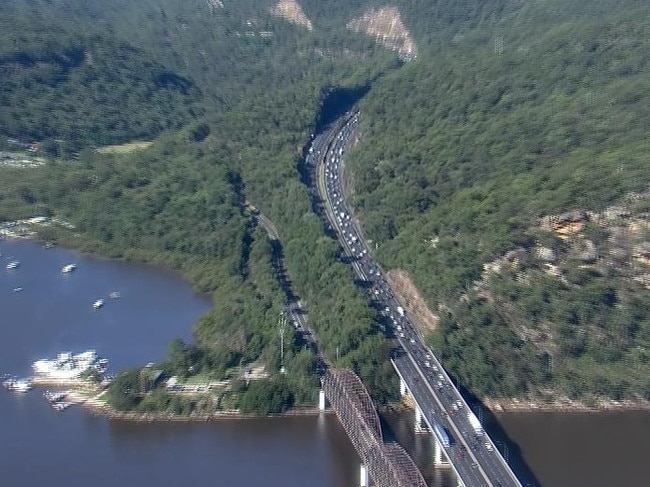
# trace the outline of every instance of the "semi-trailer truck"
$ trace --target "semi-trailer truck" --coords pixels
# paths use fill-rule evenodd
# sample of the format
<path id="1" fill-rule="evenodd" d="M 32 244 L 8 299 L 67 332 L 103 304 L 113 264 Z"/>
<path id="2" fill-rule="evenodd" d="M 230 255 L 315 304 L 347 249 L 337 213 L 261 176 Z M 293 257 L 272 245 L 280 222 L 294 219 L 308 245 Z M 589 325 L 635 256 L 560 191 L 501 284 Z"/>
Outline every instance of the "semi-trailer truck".
<path id="1" fill-rule="evenodd" d="M 476 435 L 481 436 L 485 433 L 484 432 L 481 423 L 472 411 L 468 411 L 468 419 Z"/>

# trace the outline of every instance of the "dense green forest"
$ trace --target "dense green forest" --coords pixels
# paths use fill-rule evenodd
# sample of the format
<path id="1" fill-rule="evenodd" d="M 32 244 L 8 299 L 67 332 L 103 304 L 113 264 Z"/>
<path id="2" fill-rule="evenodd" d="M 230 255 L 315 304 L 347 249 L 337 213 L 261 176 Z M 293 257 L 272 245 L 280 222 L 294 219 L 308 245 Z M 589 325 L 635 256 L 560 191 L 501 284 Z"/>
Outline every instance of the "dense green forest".
<path id="1" fill-rule="evenodd" d="M 628 193 L 645 189 L 649 183 L 647 128 L 650 122 L 648 97 L 648 40 L 647 6 L 634 2 L 619 3 L 600 1 L 579 9 L 584 2 L 529 4 L 511 13 L 495 25 L 483 25 L 454 38 L 377 84 L 362 103 L 362 142 L 353 155 L 354 202 L 368 236 L 379 243 L 378 254 L 386 266 L 408 269 L 433 309 L 444 309 L 440 330 L 430 339 L 460 382 L 479 395 L 512 396 L 553 389 L 572 397 L 650 398 L 647 351 L 650 335 L 648 316 L 650 294 L 627 274 L 606 266 L 607 254 L 601 254 L 600 265 L 577 262 L 567 265 L 567 279 L 551 278 L 539 271 L 541 261 L 528 262 L 528 267 L 482 281 L 483 265 L 519 247 L 530 250 L 542 243 L 558 249 L 565 245 L 551 233 L 539 230 L 540 217 L 577 209 L 594 212 L 623 201 Z M 553 337 L 550 348 L 538 346 L 519 331 L 519 323 Z"/>
<path id="2" fill-rule="evenodd" d="M 86 10 L 74 8 L 75 1 L 23 3 L 11 16 L 29 15 L 34 7 L 42 10 L 42 15 L 61 19 L 62 29 L 74 23 L 89 29 L 100 19 L 108 19 L 105 37 L 120 39 L 120 43 L 104 44 L 106 62 L 98 75 L 135 97 L 140 86 L 109 75 L 125 44 L 148 55 L 152 61 L 186 82 L 187 89 L 176 107 L 180 114 L 172 120 L 183 127 L 160 134 L 148 149 L 130 153 L 100 153 L 92 149 L 100 143 L 125 140 L 112 134 L 109 126 L 97 126 L 91 138 L 81 140 L 78 154 L 59 153 L 44 167 L 32 169 L 3 168 L 0 196 L 0 220 L 36 214 L 55 215 L 75 224 L 75 233 L 54 228 L 44 230 L 41 237 L 113 257 L 146 261 L 181 269 L 198 290 L 214 295 L 215 308 L 200 319 L 195 328 L 196 344 L 171 354 L 165 370 L 179 374 L 190 363 L 193 372 L 218 379 L 227 375 L 232 366 L 259 361 L 276 374 L 280 365 L 277 321 L 285 302 L 272 267 L 272 250 L 265 234 L 254 225 L 243 204 L 248 199 L 272 219 L 280 231 L 287 267 L 297 292 L 306 303 L 323 350 L 333 359 L 338 355 L 341 365 L 353 365 L 374 387 L 375 395 L 382 401 L 394 393 L 394 379 L 386 362 L 391 347 L 376 327 L 364 293 L 354 287 L 352 271 L 340 261 L 337 243 L 324 235 L 321 221 L 311 210 L 309 194 L 298 178 L 297 164 L 318 116 L 320 105 L 330 87 L 360 85 L 399 65 L 395 55 L 374 45 L 370 39 L 342 30 L 336 35 L 311 36 L 283 20 L 271 17 L 256 1 L 216 13 L 204 2 L 113 2 L 109 5 L 89 2 Z M 290 404 L 315 404 L 317 384 L 312 356 L 290 331 L 287 335 L 285 355 L 286 379 L 270 382 L 284 400 L 280 410 Z M 101 99 L 96 111 L 117 107 L 130 127 L 150 110 L 144 99 L 122 105 L 120 99 Z M 128 371 L 116 387 L 127 394 L 116 406 L 146 410 L 153 404 L 132 393 Z M 269 390 L 241 389 L 242 409 L 264 407 L 259 400 Z M 77 93 L 93 91 L 80 79 L 67 72 L 59 81 Z M 54 109 L 47 112 L 53 126 L 62 127 L 69 114 Z M 152 402 L 177 413 L 181 405 L 157 395 Z M 37 51 L 42 38 L 37 35 L 20 47 L 23 52 Z M 340 53 L 345 45 L 347 55 L 317 57 L 312 53 L 327 50 Z M 272 37 L 242 36 L 246 29 L 273 33 Z M 64 50 L 67 41 L 56 38 L 54 50 Z M 44 115 L 42 106 L 34 106 L 34 114 Z M 144 135 L 131 129 L 133 140 Z M 26 130 L 19 139 L 35 135 Z M 150 76 L 142 68 L 137 76 Z M 47 136 L 65 137 L 61 132 Z"/>
<path id="3" fill-rule="evenodd" d="M 394 1 L 419 50 L 417 59 L 402 66 L 395 53 L 344 27 L 349 20 L 385 3 L 371 0 L 301 0 L 312 30 L 270 14 L 275 1 L 125 0 L 10 0 L 0 4 L 0 148 L 14 150 L 7 139 L 38 143 L 50 162 L 39 168 L 0 167 L 0 221 L 45 213 L 73 222 L 76 231 L 48 228 L 41 237 L 112 257 L 145 261 L 180 269 L 197 288 L 214 296 L 215 307 L 195 324 L 195 344 L 173 343 L 164 370 L 179 375 L 204 374 L 221 379 L 235 366 L 259 361 L 274 373 L 280 368 L 277 320 L 286 300 L 274 274 L 271 244 L 244 208 L 244 200 L 256 205 L 279 229 L 286 266 L 296 291 L 306 303 L 322 349 L 329 358 L 357 370 L 380 402 L 396 396 L 395 378 L 387 359 L 391 345 L 381 332 L 364 291 L 356 287 L 336 241 L 326 236 L 296 169 L 327 94 L 333 88 L 371 87 L 361 104 L 361 137 L 348 165 L 354 185 L 352 199 L 365 233 L 378 244 L 377 255 L 386 267 L 408 269 L 432 309 L 443 309 L 439 330 L 429 338 L 459 381 L 477 395 L 510 396 L 545 389 L 580 397 L 593 393 L 617 398 L 650 393 L 643 353 L 648 338 L 646 290 L 623 275 L 569 266 L 566 282 L 549 279 L 534 260 L 527 264 L 528 285 L 517 280 L 518 273 L 483 278 L 483 265 L 518 247 L 532 248 L 541 242 L 560 251 L 563 244 L 536 227 L 540 216 L 579 208 L 597 212 L 647 185 L 645 129 L 647 125 L 647 7 L 640 1 L 513 2 L 504 0 Z M 269 412 L 316 401 L 313 357 L 290 331 L 285 352 L 286 378 L 238 388 L 238 408 Z M 199 405 L 175 401 L 160 393 L 145 401 L 134 392 L 134 372 L 127 372 L 116 385 L 119 407 L 185 412 Z M 520 321 L 549 330 L 558 346 L 541 349 L 517 332 Z M 137 140 L 154 141 L 147 149 L 128 153 L 99 153 L 97 146 Z M 621 354 L 605 348 L 605 343 L 621 344 Z M 625 370 L 633 361 L 638 372 L 627 377 Z"/>

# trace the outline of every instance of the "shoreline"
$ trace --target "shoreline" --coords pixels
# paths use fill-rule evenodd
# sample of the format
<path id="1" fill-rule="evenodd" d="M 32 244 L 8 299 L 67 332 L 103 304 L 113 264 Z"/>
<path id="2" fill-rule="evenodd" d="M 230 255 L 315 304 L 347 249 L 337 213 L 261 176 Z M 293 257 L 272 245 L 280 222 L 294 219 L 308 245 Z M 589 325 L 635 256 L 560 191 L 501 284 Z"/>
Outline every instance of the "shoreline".
<path id="1" fill-rule="evenodd" d="M 208 422 L 230 420 L 273 419 L 292 417 L 317 416 L 335 414 L 334 410 L 329 407 L 322 411 L 315 407 L 306 407 L 294 408 L 284 412 L 265 415 L 253 413 L 243 413 L 237 410 L 227 410 L 185 415 L 179 415 L 163 412 L 127 412 L 117 411 L 99 398 L 102 392 L 92 397 L 88 397 L 78 391 L 68 391 L 68 396 L 73 402 L 92 414 L 105 417 L 110 420 L 126 421 L 143 423 L 166 422 L 188 423 L 193 422 Z M 595 406 L 589 406 L 574 400 L 571 405 L 564 403 L 544 404 L 528 401 L 510 399 L 506 400 L 497 400 L 491 399 L 484 401 L 484 405 L 496 416 L 512 413 L 524 413 L 528 414 L 541 413 L 580 414 L 588 413 L 592 414 L 618 412 L 637 411 L 650 411 L 650 401 L 604 401 Z M 377 408 L 379 414 L 398 414 L 413 410 L 412 406 L 402 403 L 396 403 L 383 406 Z"/>
<path id="2" fill-rule="evenodd" d="M 604 398 L 592 399 L 587 402 L 579 400 L 573 400 L 566 397 L 561 397 L 550 403 L 540 398 L 497 398 L 484 398 L 480 401 L 492 414 L 496 415 L 512 413 L 549 413 L 578 414 L 589 413 L 596 414 L 600 413 L 634 411 L 650 411 L 650 401 L 642 400 L 623 400 L 617 401 Z"/>
<path id="3" fill-rule="evenodd" d="M 321 411 L 316 407 L 306 407 L 294 408 L 282 413 L 275 413 L 267 415 L 261 415 L 253 413 L 243 413 L 237 410 L 230 410 L 216 411 L 209 413 L 198 413 L 186 415 L 180 415 L 164 412 L 117 411 L 98 397 L 103 396 L 103 391 L 91 397 L 85 395 L 77 390 L 66 391 L 67 396 L 74 404 L 83 408 L 88 412 L 92 414 L 105 417 L 110 420 L 117 420 L 146 423 L 157 422 L 206 422 L 228 420 L 235 420 L 260 419 L 305 416 L 318 416 L 324 414 L 333 414 L 334 412 L 331 408 Z"/>

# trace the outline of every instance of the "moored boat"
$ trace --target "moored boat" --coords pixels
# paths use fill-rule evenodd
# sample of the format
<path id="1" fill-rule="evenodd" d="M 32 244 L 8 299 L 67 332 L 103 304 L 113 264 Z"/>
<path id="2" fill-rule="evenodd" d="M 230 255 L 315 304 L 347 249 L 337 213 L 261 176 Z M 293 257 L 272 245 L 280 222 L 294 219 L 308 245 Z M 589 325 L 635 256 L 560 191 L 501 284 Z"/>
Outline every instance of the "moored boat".
<path id="1" fill-rule="evenodd" d="M 88 350 L 78 354 L 67 352 L 59 353 L 55 359 L 42 359 L 38 360 L 32 364 L 32 370 L 37 378 L 63 381 L 77 379 L 81 378 L 84 373 L 92 372 L 96 372 L 103 376 L 108 367 L 108 360 L 104 358 L 99 357 L 95 350 Z"/>
<path id="2" fill-rule="evenodd" d="M 69 273 L 73 272 L 76 268 L 76 265 L 72 263 L 64 266 L 61 270 L 62 273 Z"/>
<path id="3" fill-rule="evenodd" d="M 11 378 L 3 381 L 3 386 L 9 390 L 14 392 L 18 392 L 23 393 L 30 391 L 33 387 L 31 379 L 27 378 L 19 379 L 15 378 Z"/>
<path id="4" fill-rule="evenodd" d="M 104 300 L 102 299 L 97 299 L 93 304 L 93 308 L 97 310 L 98 309 L 100 309 L 104 304 Z"/>
<path id="5" fill-rule="evenodd" d="M 50 403 L 54 403 L 59 402 L 66 398 L 67 394 L 64 392 L 58 392 L 46 391 L 43 395 Z"/>
<path id="6" fill-rule="evenodd" d="M 16 269 L 20 266 L 20 262 L 16 260 L 12 261 L 7 264 L 6 265 L 6 269 L 9 270 Z"/>
<path id="7" fill-rule="evenodd" d="M 72 405 L 74 403 L 65 401 L 60 401 L 62 402 L 58 402 L 52 403 L 52 407 L 57 411 L 62 411 L 66 409 Z"/>

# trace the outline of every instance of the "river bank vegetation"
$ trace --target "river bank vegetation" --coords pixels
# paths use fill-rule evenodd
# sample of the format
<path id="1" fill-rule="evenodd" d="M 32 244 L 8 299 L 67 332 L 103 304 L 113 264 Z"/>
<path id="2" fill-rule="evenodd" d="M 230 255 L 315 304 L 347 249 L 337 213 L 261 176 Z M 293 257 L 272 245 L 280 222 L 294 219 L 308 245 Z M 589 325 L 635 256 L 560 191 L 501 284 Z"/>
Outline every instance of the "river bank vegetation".
<path id="1" fill-rule="evenodd" d="M 507 273 L 482 282 L 483 266 L 518 247 L 561 246 L 553 235 L 539 231 L 537 221 L 545 215 L 576 209 L 598 211 L 647 186 L 646 141 L 647 6 L 638 1 L 544 2 L 394 2 L 418 47 L 417 59 L 406 64 L 371 38 L 344 27 L 376 2 L 301 1 L 312 30 L 271 14 L 272 0 L 230 2 L 162 0 L 87 2 L 82 0 L 8 1 L 0 5 L 0 150 L 40 152 L 50 162 L 35 168 L 0 167 L 0 221 L 36 215 L 57 216 L 74 224 L 75 229 L 45 228 L 40 237 L 112 257 L 149 262 L 181 270 L 199 291 L 212 294 L 215 307 L 196 323 L 194 344 L 173 343 L 163 371 L 181 377 L 201 374 L 220 381 L 235 367 L 262 362 L 271 374 L 269 380 L 234 386 L 229 406 L 265 413 L 317 402 L 314 357 L 290 325 L 286 331 L 283 365 L 277 321 L 286 299 L 275 274 L 273 248 L 244 205 L 249 200 L 277 226 L 291 283 L 306 305 L 322 351 L 334 364 L 355 368 L 380 404 L 397 397 L 396 379 L 388 361 L 391 345 L 381 331 L 364 290 L 355 287 L 351 269 L 342 262 L 338 243 L 324 234 L 323 222 L 314 212 L 297 168 L 327 95 L 334 88 L 371 87 L 361 104 L 361 140 L 348 165 L 354 192 L 352 200 L 366 234 L 378 245 L 377 254 L 386 267 L 407 269 L 433 311 L 441 310 L 441 327 L 429 338 L 454 376 L 477 396 L 516 396 L 540 390 L 558 390 L 572 396 L 650 397 L 646 360 L 648 299 L 642 286 L 574 266 L 569 284 L 543 279 L 521 282 Z M 204 407 L 157 391 L 143 398 L 132 370 L 116 380 L 111 399 L 116 409 L 186 411 Z M 556 346 L 542 350 L 516 330 L 521 321 L 548 328 Z M 102 146 L 142 140 L 152 141 L 135 152 L 97 150 Z M 639 373 L 630 378 L 626 371 L 633 362 Z M 618 343 L 623 353 L 614 353 L 608 343 Z"/>

